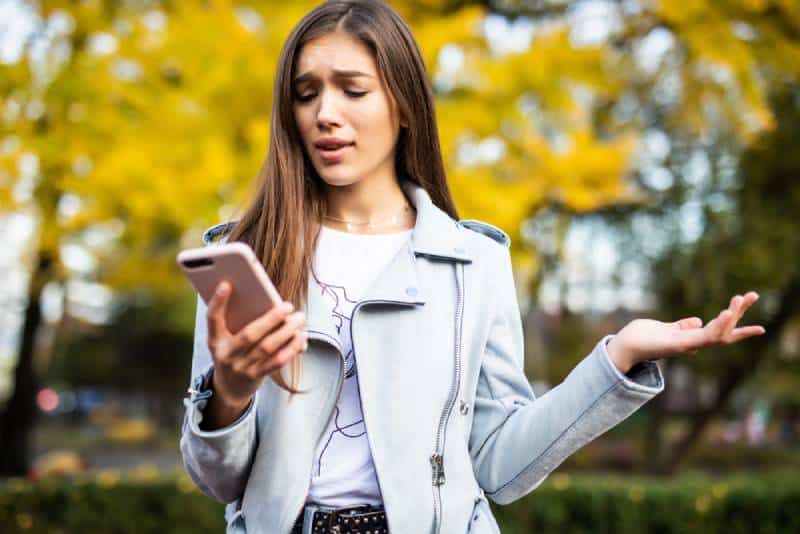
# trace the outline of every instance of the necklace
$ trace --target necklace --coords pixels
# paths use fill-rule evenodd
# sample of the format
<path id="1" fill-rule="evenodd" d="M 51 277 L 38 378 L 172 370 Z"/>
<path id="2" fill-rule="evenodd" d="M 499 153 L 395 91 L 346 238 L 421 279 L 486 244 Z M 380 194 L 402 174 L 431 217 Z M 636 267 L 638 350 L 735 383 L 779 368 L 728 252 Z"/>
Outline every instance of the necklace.
<path id="1" fill-rule="evenodd" d="M 322 215 L 323 218 L 339 222 L 344 223 L 348 231 L 352 230 L 353 227 L 364 226 L 369 229 L 374 229 L 379 227 L 379 222 L 371 221 L 352 221 L 334 217 L 327 215 Z M 410 205 L 405 204 L 401 210 L 386 221 L 390 224 L 395 224 L 400 221 L 400 218 L 411 211 Z"/>

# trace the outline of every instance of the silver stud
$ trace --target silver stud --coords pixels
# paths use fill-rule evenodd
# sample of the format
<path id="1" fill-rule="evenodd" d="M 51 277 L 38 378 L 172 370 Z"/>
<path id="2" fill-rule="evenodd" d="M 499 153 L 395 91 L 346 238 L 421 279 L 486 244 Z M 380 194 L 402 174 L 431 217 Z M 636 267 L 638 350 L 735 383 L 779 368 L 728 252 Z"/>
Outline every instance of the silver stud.
<path id="1" fill-rule="evenodd" d="M 461 414 L 463 415 L 467 415 L 469 411 L 469 406 L 465 401 L 461 400 L 459 409 Z"/>

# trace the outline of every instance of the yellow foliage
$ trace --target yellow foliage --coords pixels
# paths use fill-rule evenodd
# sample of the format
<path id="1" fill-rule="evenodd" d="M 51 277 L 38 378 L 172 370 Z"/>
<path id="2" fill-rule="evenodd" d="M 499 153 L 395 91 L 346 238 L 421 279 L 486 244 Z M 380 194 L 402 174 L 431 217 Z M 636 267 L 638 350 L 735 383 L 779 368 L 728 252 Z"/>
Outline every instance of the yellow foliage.
<path id="1" fill-rule="evenodd" d="M 145 441 L 152 439 L 156 433 L 156 428 L 154 423 L 150 420 L 138 418 L 131 418 L 127 419 L 119 419 L 112 422 L 105 430 L 105 437 L 113 441 L 129 443 Z"/>
<path id="2" fill-rule="evenodd" d="M 33 197 L 41 220 L 40 250 L 57 254 L 64 237 L 112 223 L 123 228 L 117 247 L 88 247 L 101 260 L 97 280 L 123 290 L 144 286 L 172 295 L 187 288 L 173 260 L 178 246 L 199 245 L 198 229 L 218 221 L 220 206 L 241 202 L 262 162 L 269 142 L 269 115 L 278 54 L 289 31 L 318 1 L 236 3 L 230 0 L 136 3 L 48 0 L 38 6 L 43 18 L 64 12 L 73 20 L 74 32 L 61 38 L 72 46 L 72 56 L 43 84 L 28 61 L 0 67 L 0 209 L 20 209 L 14 190 L 23 153 L 38 156 L 40 178 Z M 574 47 L 565 19 L 537 29 L 528 50 L 495 56 L 480 30 L 488 12 L 475 4 L 456 10 L 442 0 L 393 1 L 419 42 L 430 77 L 435 79 L 442 47 L 455 43 L 464 53 L 463 68 L 452 75 L 453 89 L 437 94 L 436 109 L 443 154 L 461 217 L 486 219 L 512 234 L 517 265 L 535 269 L 537 259 L 517 240 L 521 223 L 546 202 L 559 202 L 572 211 L 588 211 L 637 197 L 627 180 L 642 124 L 639 117 L 611 121 L 612 128 L 600 135 L 595 125 L 595 106 L 633 95 L 656 84 L 667 68 L 662 65 L 649 79 L 630 57 L 608 44 Z M 800 6 L 792 0 L 743 0 L 672 2 L 642 3 L 643 12 L 625 20 L 623 38 L 633 45 L 655 28 L 666 28 L 675 39 L 683 61 L 676 67 L 681 99 L 665 112 L 666 126 L 701 136 L 722 123 L 745 142 L 775 122 L 767 103 L 768 87 L 765 70 L 795 81 L 800 75 L 800 43 L 785 36 L 782 23 L 798 25 Z M 494 160 L 465 163 L 459 156 L 464 146 L 491 139 L 501 142 L 504 154 Z M 66 217 L 56 211 L 65 192 L 81 198 L 80 208 Z M 99 37 L 114 44 L 108 50 L 90 49 Z M 192 231 L 192 244 L 183 233 Z"/>

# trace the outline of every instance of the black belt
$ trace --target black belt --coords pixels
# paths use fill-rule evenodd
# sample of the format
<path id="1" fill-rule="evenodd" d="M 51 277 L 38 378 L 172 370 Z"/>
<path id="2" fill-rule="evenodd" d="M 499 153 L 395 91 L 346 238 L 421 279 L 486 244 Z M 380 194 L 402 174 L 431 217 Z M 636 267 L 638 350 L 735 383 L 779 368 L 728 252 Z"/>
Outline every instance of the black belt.
<path id="1" fill-rule="evenodd" d="M 312 534 L 388 534 L 388 526 L 384 508 L 365 505 L 333 509 L 324 509 L 316 510 L 312 517 Z M 299 516 L 290 534 L 302 534 L 305 511 L 304 509 Z"/>

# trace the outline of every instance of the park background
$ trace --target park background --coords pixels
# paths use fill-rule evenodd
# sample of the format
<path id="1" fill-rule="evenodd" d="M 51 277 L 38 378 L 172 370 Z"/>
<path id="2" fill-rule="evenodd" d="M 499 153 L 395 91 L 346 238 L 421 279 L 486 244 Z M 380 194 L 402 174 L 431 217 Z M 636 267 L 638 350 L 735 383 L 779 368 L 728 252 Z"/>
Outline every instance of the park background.
<path id="1" fill-rule="evenodd" d="M 800 339 L 800 4 L 794 0 L 522 0 L 412 0 L 390 2 L 412 26 L 435 88 L 438 123 L 449 180 L 461 218 L 481 218 L 509 232 L 526 340 L 526 371 L 538 395 L 559 383 L 599 338 L 638 316 L 669 320 L 696 314 L 708 321 L 736 294 L 753 288 L 762 295 L 743 321 L 767 327 L 764 336 L 679 359 L 660 360 L 667 389 L 633 416 L 568 459 L 539 489 L 509 507 L 493 506 L 506 532 L 800 532 Z M 179 249 L 199 246 L 202 229 L 230 218 L 247 197 L 269 142 L 269 116 L 277 54 L 290 29 L 317 1 L 44 1 L 0 0 L 0 525 L 3 532 L 221 532 L 222 508 L 198 492 L 181 468 L 178 446 L 182 401 L 189 377 L 196 296 L 174 262 Z"/>

